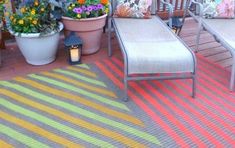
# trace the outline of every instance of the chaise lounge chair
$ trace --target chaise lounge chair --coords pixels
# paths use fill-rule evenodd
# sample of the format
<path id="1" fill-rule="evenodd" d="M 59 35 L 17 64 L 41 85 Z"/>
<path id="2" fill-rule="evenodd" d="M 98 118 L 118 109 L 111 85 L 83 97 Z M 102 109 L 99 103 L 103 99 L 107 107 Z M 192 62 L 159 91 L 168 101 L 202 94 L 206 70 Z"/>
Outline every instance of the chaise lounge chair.
<path id="1" fill-rule="evenodd" d="M 174 79 L 193 79 L 192 88 L 192 96 L 195 96 L 196 63 L 195 54 L 183 43 L 181 39 L 177 37 L 169 27 L 157 16 L 155 14 L 156 11 L 152 11 L 153 14 L 151 19 L 115 18 L 110 16 L 108 20 L 108 28 L 109 32 L 108 39 L 109 47 L 108 51 L 110 56 L 112 55 L 111 42 L 111 31 L 113 26 L 117 38 L 123 55 L 124 61 L 124 73 L 125 95 L 124 101 L 128 101 L 128 81 L 133 80 L 147 80 Z M 170 17 L 172 14 L 172 7 L 170 4 L 163 1 L 168 7 Z M 115 8 L 115 4 L 112 0 L 112 8 Z M 152 76 L 145 74 L 159 74 Z M 153 4 L 157 4 L 154 1 Z"/>
<path id="2" fill-rule="evenodd" d="M 200 33 L 202 30 L 202 29 L 206 30 L 214 36 L 215 40 L 221 43 L 225 48 L 229 50 L 232 56 L 232 66 L 230 82 L 230 87 L 229 87 L 231 91 L 234 89 L 235 79 L 235 19 L 209 19 L 203 18 L 203 7 L 202 3 L 197 2 L 193 0 L 192 0 L 192 4 L 196 4 L 198 6 L 199 10 L 199 16 L 194 15 L 190 10 L 187 10 L 188 13 L 198 22 L 198 26 L 196 44 L 196 48 L 195 52 L 199 51 L 198 50 L 199 45 Z"/>

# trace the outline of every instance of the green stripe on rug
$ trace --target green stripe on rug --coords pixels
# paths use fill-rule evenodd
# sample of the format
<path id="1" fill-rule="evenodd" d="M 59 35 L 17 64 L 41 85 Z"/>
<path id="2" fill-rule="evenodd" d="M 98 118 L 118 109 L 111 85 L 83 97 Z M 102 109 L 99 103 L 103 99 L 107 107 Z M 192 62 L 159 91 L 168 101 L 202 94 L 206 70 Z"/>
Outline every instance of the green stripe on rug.
<path id="1" fill-rule="evenodd" d="M 30 137 L 18 132 L 15 130 L 11 128 L 0 123 L 0 133 L 2 133 L 12 138 L 17 141 L 18 141 L 27 146 L 33 148 L 50 148 L 49 146 L 38 141 L 34 139 L 33 139 Z"/>
<path id="2" fill-rule="evenodd" d="M 90 67 L 86 64 L 81 64 L 79 65 L 74 65 L 74 66 L 83 68 L 90 69 Z"/>
<path id="3" fill-rule="evenodd" d="M 47 83 L 64 88 L 65 89 L 71 90 L 72 91 L 77 92 L 85 96 L 87 96 L 94 99 L 106 104 L 110 104 L 108 105 L 112 106 L 125 110 L 129 111 L 129 110 L 126 106 L 126 105 L 120 103 L 109 99 L 87 91 L 73 86 L 56 80 L 46 77 L 37 75 L 35 75 L 37 74 L 32 74 L 27 76 Z"/>
<path id="4" fill-rule="evenodd" d="M 85 76 L 80 75 L 76 73 L 71 72 L 66 70 L 58 69 L 56 69 L 52 71 L 56 72 L 66 75 L 74 77 L 74 78 L 82 80 L 90 83 L 96 85 L 104 87 L 107 87 L 103 82 L 93 79 L 85 77 Z"/>
<path id="5" fill-rule="evenodd" d="M 161 145 L 158 139 L 155 137 L 147 133 L 136 129 L 124 124 L 123 123 L 114 121 L 89 111 L 78 107 L 74 105 L 61 101 L 52 98 L 37 92 L 31 90 L 21 86 L 17 84 L 13 84 L 8 82 L 1 82 L 3 86 L 4 84 L 4 86 L 12 88 L 18 91 L 26 94 L 36 98 L 44 101 L 58 106 L 64 108 L 68 110 L 76 113 L 88 118 L 99 121 L 100 122 L 119 129 L 123 131 L 141 138 L 149 142 L 159 145 Z"/>
<path id="6" fill-rule="evenodd" d="M 89 143 L 91 143 L 97 146 L 104 147 L 115 147 L 109 143 L 98 139 L 90 136 L 81 132 L 80 132 L 73 128 L 66 126 L 55 121 L 47 117 L 41 115 L 35 112 L 25 109 L 24 108 L 14 104 L 2 98 L 0 98 L 0 105 L 4 106 L 5 107 L 16 112 L 29 117 L 40 122 L 50 126 L 54 128 L 64 132 L 75 137 L 83 140 Z"/>

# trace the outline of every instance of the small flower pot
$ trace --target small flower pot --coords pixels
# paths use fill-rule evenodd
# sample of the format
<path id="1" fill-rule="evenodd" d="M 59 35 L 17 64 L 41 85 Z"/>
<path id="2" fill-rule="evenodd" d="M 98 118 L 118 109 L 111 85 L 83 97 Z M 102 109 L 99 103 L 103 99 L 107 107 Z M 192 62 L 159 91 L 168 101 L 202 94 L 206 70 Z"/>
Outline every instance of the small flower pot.
<path id="1" fill-rule="evenodd" d="M 11 31 L 9 32 L 15 36 L 17 44 L 20 50 L 28 63 L 32 65 L 43 65 L 48 64 L 54 61 L 55 60 L 58 47 L 60 32 L 63 28 L 63 24 L 61 22 L 59 28 L 60 28 L 58 32 L 51 32 L 50 34 L 42 35 L 41 37 L 39 33 L 31 33 L 27 34 L 23 33 L 19 34 L 20 33 L 14 33 Z"/>
<path id="2" fill-rule="evenodd" d="M 105 25 L 107 14 L 106 14 L 99 17 L 83 19 L 75 19 L 67 17 L 62 17 L 62 21 L 65 27 L 65 36 L 69 34 L 69 32 L 73 31 L 82 39 L 83 43 L 83 47 L 82 54 L 85 55 L 96 53 L 100 48 L 102 32 L 103 32 L 103 28 Z"/>

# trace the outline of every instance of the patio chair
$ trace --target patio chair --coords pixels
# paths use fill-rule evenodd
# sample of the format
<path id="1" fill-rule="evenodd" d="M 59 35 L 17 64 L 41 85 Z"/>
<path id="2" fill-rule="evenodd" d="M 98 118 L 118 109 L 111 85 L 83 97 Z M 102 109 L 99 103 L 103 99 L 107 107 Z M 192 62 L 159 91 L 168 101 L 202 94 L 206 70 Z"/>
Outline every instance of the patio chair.
<path id="1" fill-rule="evenodd" d="M 112 25 L 117 37 L 123 56 L 124 60 L 124 76 L 125 94 L 124 101 L 128 101 L 128 81 L 133 80 L 151 80 L 174 79 L 192 79 L 192 96 L 195 97 L 196 65 L 196 59 L 194 53 L 184 43 L 181 39 L 177 37 L 169 27 L 159 17 L 155 15 L 156 11 L 152 11 L 153 13 L 152 18 L 150 19 L 114 18 L 111 13 L 108 20 L 108 48 L 109 56 L 113 55 L 112 54 L 111 43 L 111 37 Z M 173 12 L 173 7 L 169 3 L 162 1 L 162 3 L 168 6 L 169 16 L 172 16 Z M 112 0 L 112 8 L 115 8 L 115 4 Z M 156 5 L 156 1 L 152 3 Z M 158 7 L 152 6 L 156 9 Z M 158 75 L 151 75 L 156 74 Z"/>
<path id="2" fill-rule="evenodd" d="M 189 10 L 187 12 L 198 22 L 198 26 L 196 42 L 196 47 L 195 52 L 199 51 L 198 50 L 200 37 L 200 34 L 203 29 L 208 31 L 209 33 L 213 35 L 216 41 L 222 44 L 225 48 L 229 50 L 232 56 L 232 67 L 230 80 L 230 84 L 229 89 L 232 91 L 234 89 L 235 79 L 235 27 L 234 29 L 235 23 L 235 19 L 207 19 L 203 17 L 203 7 L 202 3 L 192 0 L 192 4 L 196 4 L 198 6 L 199 10 L 199 15 L 197 16 Z"/>

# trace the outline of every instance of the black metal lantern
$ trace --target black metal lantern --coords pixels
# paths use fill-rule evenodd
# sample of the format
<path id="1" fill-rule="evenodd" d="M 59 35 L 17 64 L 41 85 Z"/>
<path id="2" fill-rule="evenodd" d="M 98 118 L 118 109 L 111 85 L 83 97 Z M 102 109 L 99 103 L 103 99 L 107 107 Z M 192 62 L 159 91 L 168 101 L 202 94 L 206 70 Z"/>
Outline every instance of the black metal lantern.
<path id="1" fill-rule="evenodd" d="M 76 35 L 75 32 L 71 32 L 68 37 L 65 38 L 64 44 L 68 54 L 68 62 L 72 65 L 76 64 L 80 64 L 81 62 L 82 45 L 82 41 L 81 38 Z"/>

